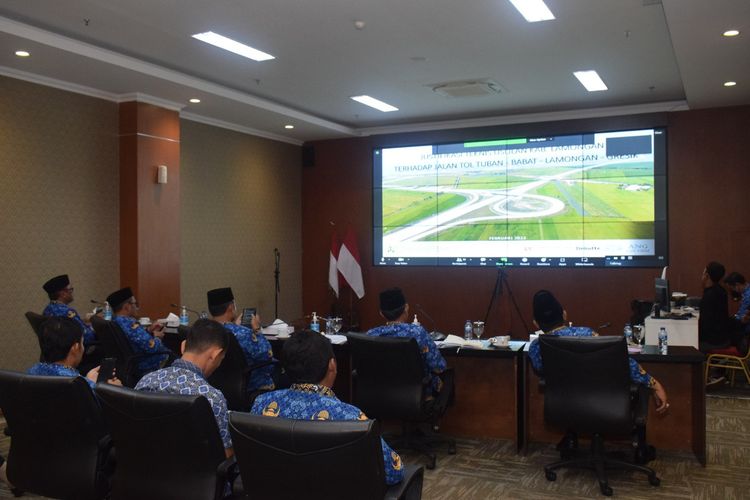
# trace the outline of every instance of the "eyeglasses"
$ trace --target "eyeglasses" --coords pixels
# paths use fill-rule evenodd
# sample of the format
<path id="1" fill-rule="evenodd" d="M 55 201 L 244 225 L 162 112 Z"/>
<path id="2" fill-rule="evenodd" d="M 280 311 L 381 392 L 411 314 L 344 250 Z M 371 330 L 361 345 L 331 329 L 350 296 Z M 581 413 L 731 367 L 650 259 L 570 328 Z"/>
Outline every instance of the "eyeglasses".
<path id="1" fill-rule="evenodd" d="M 72 287 L 67 287 L 62 290 L 63 292 L 67 292 L 72 293 L 74 291 L 74 287 L 70 286 Z"/>
<path id="2" fill-rule="evenodd" d="M 137 300 L 133 299 L 129 301 L 130 304 L 137 308 L 139 308 L 139 302 Z"/>

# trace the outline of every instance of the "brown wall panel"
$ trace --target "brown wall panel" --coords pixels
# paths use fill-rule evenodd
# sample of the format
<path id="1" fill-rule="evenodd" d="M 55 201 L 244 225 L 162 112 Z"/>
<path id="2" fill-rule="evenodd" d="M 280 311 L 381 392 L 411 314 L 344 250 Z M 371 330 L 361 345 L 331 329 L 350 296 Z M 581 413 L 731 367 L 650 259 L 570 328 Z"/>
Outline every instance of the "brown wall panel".
<path id="1" fill-rule="evenodd" d="M 750 225 L 742 214 L 750 179 L 748 160 L 750 156 L 750 106 L 652 115 L 644 115 L 409 134 L 314 142 L 315 166 L 303 169 L 303 305 L 307 313 L 313 310 L 327 312 L 336 302 L 327 285 L 327 271 L 332 221 L 341 236 L 347 224 L 351 224 L 357 232 L 366 292 L 362 300 L 353 299 L 364 329 L 381 323 L 377 310 L 377 292 L 385 287 L 402 286 L 411 305 L 419 304 L 433 318 L 439 330 L 459 333 L 465 320 L 484 318 L 496 277 L 495 269 L 414 267 L 410 268 L 375 268 L 372 264 L 372 148 L 378 146 L 539 134 L 668 125 L 668 177 L 670 256 L 669 276 L 673 289 L 700 295 L 700 274 L 706 262 L 716 258 L 729 268 L 750 273 L 750 262 L 735 242 L 745 237 Z M 548 288 L 559 296 L 574 323 L 596 327 L 606 322 L 612 322 L 611 332 L 619 332 L 630 315 L 629 300 L 653 297 L 653 280 L 661 271 L 655 269 L 509 269 L 509 281 L 523 317 L 531 328 L 531 296 L 539 288 Z M 510 331 L 517 337 L 524 336 L 524 327 L 505 292 L 493 312 L 487 335 Z M 351 298 L 347 288 L 338 302 L 345 306 Z M 421 315 L 424 324 L 431 329 L 431 322 Z"/>

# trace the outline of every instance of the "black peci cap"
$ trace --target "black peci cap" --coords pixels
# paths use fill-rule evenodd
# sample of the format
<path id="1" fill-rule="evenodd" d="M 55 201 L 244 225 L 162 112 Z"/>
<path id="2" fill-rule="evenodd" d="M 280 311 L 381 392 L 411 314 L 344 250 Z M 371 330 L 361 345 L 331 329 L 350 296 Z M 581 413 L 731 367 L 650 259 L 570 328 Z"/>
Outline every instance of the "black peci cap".
<path id="1" fill-rule="evenodd" d="M 549 290 L 540 290 L 533 296 L 533 316 L 539 325 L 549 325 L 557 323 L 563 319 L 563 308 L 559 302 Z"/>
<path id="2" fill-rule="evenodd" d="M 67 274 L 63 274 L 50 279 L 44 283 L 43 288 L 48 294 L 52 294 L 61 290 L 68 286 L 71 283 Z"/>
<path id="3" fill-rule="evenodd" d="M 118 309 L 122 304 L 128 300 L 133 297 L 133 293 L 130 287 L 126 287 L 112 293 L 108 295 L 106 300 L 113 309 Z"/>
<path id="4" fill-rule="evenodd" d="M 226 287 L 224 288 L 219 288 L 211 290 L 207 292 L 207 299 L 209 308 L 219 306 L 230 303 L 234 300 L 234 296 L 230 287 Z"/>
<path id="5" fill-rule="evenodd" d="M 406 304 L 405 296 L 400 288 L 393 288 L 382 291 L 379 296 L 380 304 L 380 311 L 394 311 L 402 307 Z"/>

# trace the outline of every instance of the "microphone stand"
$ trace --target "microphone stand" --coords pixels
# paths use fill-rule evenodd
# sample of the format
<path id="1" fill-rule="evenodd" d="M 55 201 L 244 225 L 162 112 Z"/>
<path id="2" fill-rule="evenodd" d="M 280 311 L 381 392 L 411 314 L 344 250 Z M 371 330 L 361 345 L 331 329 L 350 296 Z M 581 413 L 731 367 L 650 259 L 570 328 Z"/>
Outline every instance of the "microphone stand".
<path id="1" fill-rule="evenodd" d="M 278 318 L 278 304 L 280 292 L 280 253 L 278 248 L 274 248 L 275 264 L 274 276 L 275 282 L 275 314 L 274 319 Z"/>
<path id="2" fill-rule="evenodd" d="M 508 281 L 507 273 L 504 268 L 500 267 L 497 274 L 496 280 L 484 320 L 485 326 L 486 327 L 490 312 L 494 303 L 498 296 L 502 295 L 504 286 L 506 289 L 517 314 L 521 320 L 521 321 L 526 332 L 530 332 L 529 328 L 522 314 Z"/>

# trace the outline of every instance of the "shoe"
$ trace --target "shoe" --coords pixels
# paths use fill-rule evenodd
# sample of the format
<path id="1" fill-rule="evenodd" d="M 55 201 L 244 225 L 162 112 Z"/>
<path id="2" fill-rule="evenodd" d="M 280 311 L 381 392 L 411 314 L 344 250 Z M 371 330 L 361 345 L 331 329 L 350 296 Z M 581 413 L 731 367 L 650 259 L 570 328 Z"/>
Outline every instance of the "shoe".
<path id="1" fill-rule="evenodd" d="M 717 377 L 710 377 L 707 383 L 706 384 L 707 387 L 714 386 L 721 384 L 722 384 L 727 381 L 725 376 L 719 376 Z"/>

